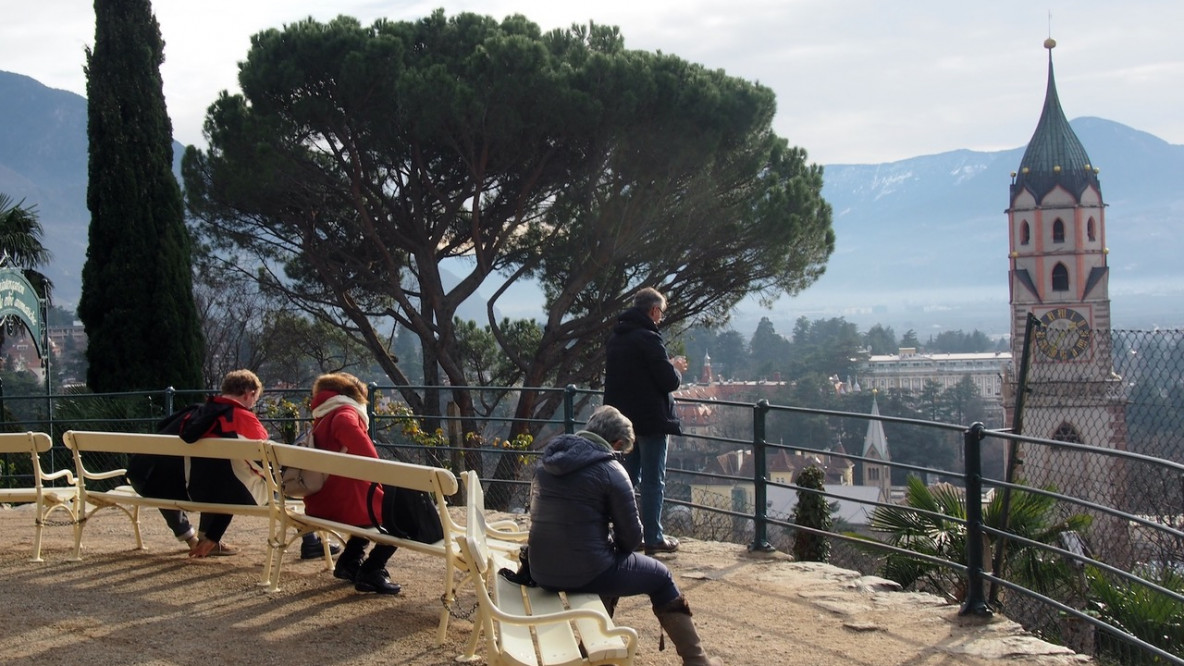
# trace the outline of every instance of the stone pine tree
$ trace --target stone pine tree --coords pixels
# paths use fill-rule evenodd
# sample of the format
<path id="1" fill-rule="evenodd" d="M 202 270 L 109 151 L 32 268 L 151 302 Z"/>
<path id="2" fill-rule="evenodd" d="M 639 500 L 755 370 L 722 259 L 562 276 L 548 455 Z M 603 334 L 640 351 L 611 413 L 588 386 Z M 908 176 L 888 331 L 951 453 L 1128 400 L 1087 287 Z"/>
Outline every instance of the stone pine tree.
<path id="1" fill-rule="evenodd" d="M 92 216 L 78 312 L 89 338 L 87 384 L 95 392 L 153 389 L 171 386 L 180 389 L 201 388 L 203 343 L 192 291 L 190 239 L 185 225 L 180 188 L 172 171 L 173 158 L 171 121 L 167 115 L 159 69 L 163 61 L 163 41 L 149 0 L 95 0 L 96 28 L 94 49 L 87 49 L 85 71 L 87 78 L 89 158 L 88 207 Z"/>

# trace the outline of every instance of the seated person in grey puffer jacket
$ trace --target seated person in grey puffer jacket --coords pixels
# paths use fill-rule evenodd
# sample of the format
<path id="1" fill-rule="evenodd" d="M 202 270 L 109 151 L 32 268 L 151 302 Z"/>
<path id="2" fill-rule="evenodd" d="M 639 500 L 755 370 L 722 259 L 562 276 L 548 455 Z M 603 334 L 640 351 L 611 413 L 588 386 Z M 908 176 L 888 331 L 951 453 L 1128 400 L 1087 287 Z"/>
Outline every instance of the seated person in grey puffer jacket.
<path id="1" fill-rule="evenodd" d="M 702 649 L 687 601 L 678 589 L 667 567 L 660 561 L 635 551 L 642 545 L 642 527 L 630 479 L 616 454 L 630 451 L 635 440 L 631 423 L 614 407 L 604 406 L 593 412 L 584 429 L 572 435 L 559 435 L 548 442 L 532 482 L 528 557 L 531 577 L 544 589 L 600 594 L 611 614 L 618 597 L 647 594 L 660 624 L 670 637 L 684 665 L 723 666 L 719 660 L 708 658 Z"/>

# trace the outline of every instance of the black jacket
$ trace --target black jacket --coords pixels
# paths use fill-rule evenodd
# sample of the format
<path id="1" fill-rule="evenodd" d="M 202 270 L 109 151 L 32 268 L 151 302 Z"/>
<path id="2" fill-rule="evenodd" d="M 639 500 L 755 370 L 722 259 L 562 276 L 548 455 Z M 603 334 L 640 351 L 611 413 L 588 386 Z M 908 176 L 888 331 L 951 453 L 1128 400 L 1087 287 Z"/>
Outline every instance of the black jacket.
<path id="1" fill-rule="evenodd" d="M 604 402 L 620 410 L 632 422 L 636 435 L 682 435 L 679 421 L 675 415 L 672 393 L 681 385 L 681 375 L 670 361 L 658 328 L 643 309 L 631 308 L 620 315 L 606 346 L 606 364 Z"/>
<path id="2" fill-rule="evenodd" d="M 529 546 L 529 563 L 532 577 L 542 587 L 553 590 L 579 589 L 613 566 L 619 554 L 628 555 L 642 544 L 642 528 L 631 483 L 623 466 L 619 463 L 607 442 L 595 435 L 581 431 L 575 435 L 561 435 L 554 438 L 545 446 L 541 464 L 536 470 L 531 492 Z"/>

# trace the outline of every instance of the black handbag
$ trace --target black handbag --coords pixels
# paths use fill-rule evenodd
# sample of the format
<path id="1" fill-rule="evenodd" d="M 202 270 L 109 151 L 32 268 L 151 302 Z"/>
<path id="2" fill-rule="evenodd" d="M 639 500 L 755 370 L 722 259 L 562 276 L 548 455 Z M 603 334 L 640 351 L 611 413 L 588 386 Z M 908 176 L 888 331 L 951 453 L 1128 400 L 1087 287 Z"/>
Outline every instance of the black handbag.
<path id="1" fill-rule="evenodd" d="M 373 524 L 377 526 L 380 532 L 398 537 L 431 544 L 442 541 L 444 534 L 438 510 L 429 493 L 387 485 L 383 485 L 382 520 L 378 520 L 373 511 L 375 490 L 380 484 L 372 483 L 367 496 L 367 506 Z"/>

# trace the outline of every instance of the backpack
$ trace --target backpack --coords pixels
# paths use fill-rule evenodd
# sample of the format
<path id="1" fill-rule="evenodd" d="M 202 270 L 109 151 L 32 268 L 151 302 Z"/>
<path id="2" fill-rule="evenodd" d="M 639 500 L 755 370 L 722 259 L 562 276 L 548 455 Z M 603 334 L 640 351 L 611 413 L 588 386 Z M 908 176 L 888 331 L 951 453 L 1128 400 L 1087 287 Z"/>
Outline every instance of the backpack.
<path id="1" fill-rule="evenodd" d="M 132 486 L 141 494 L 153 486 L 162 483 L 172 486 L 178 485 L 184 491 L 185 483 L 182 457 L 153 454 L 133 454 L 129 458 L 125 474 Z M 204 405 L 198 403 L 189 405 L 162 418 L 155 426 L 154 432 L 158 434 L 180 435 L 185 423 Z"/>
<path id="2" fill-rule="evenodd" d="M 367 496 L 367 505 L 372 522 L 383 533 L 424 543 L 433 544 L 443 540 L 443 528 L 438 510 L 430 494 L 424 491 L 411 490 L 395 486 L 383 485 L 382 516 L 381 522 L 373 513 L 374 495 L 380 483 L 372 483 Z"/>
<path id="3" fill-rule="evenodd" d="M 286 497 L 295 498 L 303 498 L 316 493 L 322 489 L 328 476 L 326 473 L 306 470 L 292 467 L 286 467 L 281 471 L 280 480 L 281 490 Z M 314 440 L 312 428 L 308 428 L 298 435 L 291 445 L 314 448 Z"/>

